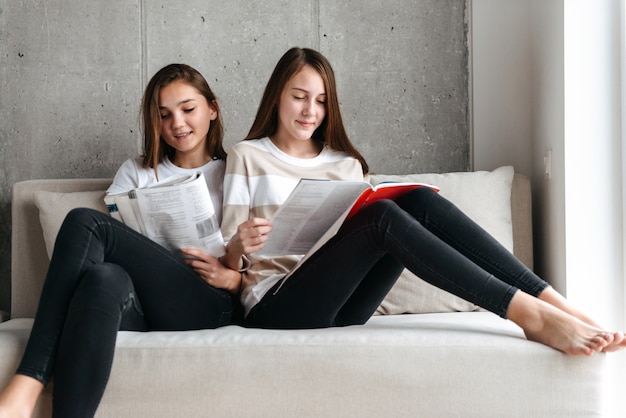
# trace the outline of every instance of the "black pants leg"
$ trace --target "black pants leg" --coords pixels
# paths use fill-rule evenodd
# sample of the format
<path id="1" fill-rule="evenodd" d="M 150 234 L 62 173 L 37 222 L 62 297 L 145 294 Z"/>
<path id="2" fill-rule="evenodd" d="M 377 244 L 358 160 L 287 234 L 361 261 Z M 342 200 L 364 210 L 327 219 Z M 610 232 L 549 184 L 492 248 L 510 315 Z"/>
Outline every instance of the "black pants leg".
<path id="1" fill-rule="evenodd" d="M 41 296 L 31 335 L 17 373 L 33 377 L 46 385 L 56 365 L 61 369 L 59 378 L 73 383 L 93 373 L 72 360 L 74 355 L 82 355 L 81 364 L 98 364 L 97 382 L 83 388 L 90 393 L 93 405 L 87 409 L 95 411 L 109 373 L 118 328 L 154 330 L 187 330 L 219 327 L 229 323 L 233 310 L 233 297 L 226 291 L 211 287 L 174 254 L 105 214 L 87 209 L 76 209 L 68 214 L 59 232 Z M 81 401 L 68 392 L 55 400 L 55 406 L 67 410 Z M 83 332 L 90 329 L 102 333 L 97 336 L 92 332 Z M 62 403 L 70 406 L 56 406 Z"/>
<path id="2" fill-rule="evenodd" d="M 430 189 L 424 188 L 412 192 L 395 202 L 387 200 L 377 202 L 362 210 L 344 224 L 336 236 L 324 245 L 287 280 L 279 291 L 270 290 L 247 316 L 248 322 L 256 326 L 272 328 L 311 328 L 364 323 L 373 313 L 395 282 L 404 266 L 427 282 L 504 317 L 511 299 L 518 288 L 537 296 L 548 284 L 535 275 L 485 231 L 467 217 L 451 203 Z"/>
<path id="3" fill-rule="evenodd" d="M 53 416 L 58 417 L 88 417 L 93 416 L 104 392 L 110 373 L 118 330 L 146 331 L 147 327 L 130 276 L 116 264 L 102 263 L 95 265 L 87 271 L 75 290 L 68 309 L 55 363 L 53 398 Z"/>

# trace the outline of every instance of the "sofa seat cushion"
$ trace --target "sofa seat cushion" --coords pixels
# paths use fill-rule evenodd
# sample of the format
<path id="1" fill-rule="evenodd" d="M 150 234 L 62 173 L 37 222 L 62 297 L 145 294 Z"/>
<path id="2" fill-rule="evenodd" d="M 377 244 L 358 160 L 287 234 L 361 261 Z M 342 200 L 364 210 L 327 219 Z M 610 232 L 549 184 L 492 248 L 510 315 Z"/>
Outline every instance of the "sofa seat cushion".
<path id="1" fill-rule="evenodd" d="M 258 417 L 295 416 L 459 416 L 504 417 L 600 416 L 604 354 L 587 358 L 568 356 L 537 343 L 527 341 L 517 325 L 486 312 L 375 316 L 364 326 L 308 330 L 263 330 L 229 326 L 213 330 L 177 332 L 120 332 L 110 381 L 98 417 L 141 416 L 204 416 L 197 411 L 219 410 L 222 417 L 245 415 L 251 410 Z M 3 333 L 12 334 L 10 347 L 2 343 L 0 382 L 6 381 L 15 363 L 10 360 L 10 370 L 5 367 L 5 350 L 14 358 L 16 347 L 26 342 L 30 320 L 11 320 L 0 325 L 0 341 L 5 341 Z M 536 398 L 538 384 L 543 395 L 539 403 Z M 149 391 L 149 396 L 134 396 Z"/>

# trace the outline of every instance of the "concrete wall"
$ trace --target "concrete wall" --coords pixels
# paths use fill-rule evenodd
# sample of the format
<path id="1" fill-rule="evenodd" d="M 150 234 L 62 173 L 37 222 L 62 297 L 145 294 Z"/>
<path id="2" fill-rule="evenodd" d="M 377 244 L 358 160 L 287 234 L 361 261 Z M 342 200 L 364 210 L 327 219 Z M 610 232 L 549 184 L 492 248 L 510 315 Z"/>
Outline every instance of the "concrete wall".
<path id="1" fill-rule="evenodd" d="M 462 171 L 469 169 L 468 68 L 466 0 L 424 0 L 402 1 L 271 0 L 254 2 L 249 0 L 164 2 L 141 0 L 73 1 L 64 0 L 33 1 L 0 0 L 0 310 L 9 310 L 11 185 L 16 181 L 39 178 L 111 177 L 121 162 L 141 150 L 137 119 L 140 97 L 147 81 L 157 69 L 171 62 L 185 62 L 199 69 L 208 79 L 220 101 L 226 126 L 226 146 L 232 145 L 247 133 L 264 85 L 277 60 L 291 45 L 314 47 L 328 56 L 336 70 L 344 116 L 350 134 L 376 172 L 392 173 Z"/>
<path id="2" fill-rule="evenodd" d="M 529 27 L 530 2 L 515 0 L 472 0 L 471 5 L 472 94 L 473 164 L 474 170 L 490 170 L 503 165 L 513 165 L 517 172 L 530 176 L 532 172 L 533 147 L 532 143 L 531 94 L 531 73 L 530 69 L 531 55 Z"/>

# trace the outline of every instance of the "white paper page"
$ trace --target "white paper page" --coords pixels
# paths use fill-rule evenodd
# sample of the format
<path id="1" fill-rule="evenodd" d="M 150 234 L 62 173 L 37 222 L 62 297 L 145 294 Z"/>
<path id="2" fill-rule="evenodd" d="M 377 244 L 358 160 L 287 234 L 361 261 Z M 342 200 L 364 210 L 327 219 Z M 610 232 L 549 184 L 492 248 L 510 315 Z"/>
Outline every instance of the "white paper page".
<path id="1" fill-rule="evenodd" d="M 123 198 L 125 199 L 119 199 L 117 203 L 122 220 L 126 225 L 139 232 L 145 235 L 145 229 L 142 222 L 140 212 L 135 199 L 129 199 Z"/>
<path id="2" fill-rule="evenodd" d="M 360 181 L 342 181 L 316 180 L 302 179 L 286 201 L 276 213 L 272 219 L 272 231 L 263 249 L 253 255 L 260 257 L 267 257 L 285 255 L 295 255 L 306 254 L 309 250 L 318 240 L 352 204 L 363 191 L 370 187 L 368 183 Z"/>
<path id="3" fill-rule="evenodd" d="M 177 185 L 137 190 L 137 202 L 142 212 L 145 231 L 145 235 L 167 248 L 173 250 L 188 247 L 201 249 L 214 256 L 218 257 L 224 254 L 224 243 L 212 203 L 203 176 L 199 175 L 195 181 Z"/>

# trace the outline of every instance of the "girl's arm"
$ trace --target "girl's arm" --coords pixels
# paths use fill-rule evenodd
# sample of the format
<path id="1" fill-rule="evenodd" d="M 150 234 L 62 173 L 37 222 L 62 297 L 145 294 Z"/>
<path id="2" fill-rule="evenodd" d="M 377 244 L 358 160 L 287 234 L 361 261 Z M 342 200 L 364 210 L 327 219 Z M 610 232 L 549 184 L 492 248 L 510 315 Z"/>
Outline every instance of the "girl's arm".
<path id="1" fill-rule="evenodd" d="M 259 250 L 264 244 L 267 239 L 267 235 L 271 230 L 271 225 L 267 219 L 252 217 L 250 211 L 252 197 L 249 185 L 248 169 L 245 158 L 239 152 L 238 146 L 234 146 L 228 154 L 224 179 L 224 201 L 221 229 L 227 242 L 226 253 L 221 259 L 224 265 L 235 270 L 240 270 L 245 267 L 245 256 Z"/>

